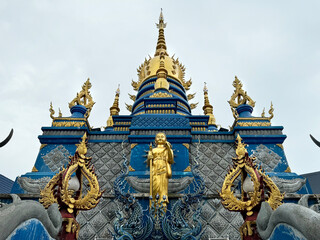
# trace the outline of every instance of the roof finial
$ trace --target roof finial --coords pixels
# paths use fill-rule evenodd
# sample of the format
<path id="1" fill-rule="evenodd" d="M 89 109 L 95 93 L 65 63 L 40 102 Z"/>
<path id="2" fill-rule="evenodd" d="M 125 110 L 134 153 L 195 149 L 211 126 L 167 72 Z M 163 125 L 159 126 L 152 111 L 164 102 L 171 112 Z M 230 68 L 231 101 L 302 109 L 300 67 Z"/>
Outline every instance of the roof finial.
<path id="1" fill-rule="evenodd" d="M 112 127 L 113 125 L 113 120 L 112 116 L 117 115 L 119 115 L 120 110 L 119 105 L 120 86 L 120 84 L 118 84 L 118 88 L 117 88 L 115 97 L 114 102 L 112 106 L 111 108 L 110 106 L 110 116 L 107 121 L 107 127 Z"/>
<path id="2" fill-rule="evenodd" d="M 213 108 L 209 101 L 208 94 L 208 90 L 206 84 L 206 82 L 204 82 L 204 90 L 203 88 L 204 94 L 204 107 L 203 105 L 204 114 L 209 116 L 208 126 L 209 125 L 214 125 L 216 126 L 214 114 L 213 116 Z"/>
<path id="3" fill-rule="evenodd" d="M 157 24 L 156 25 L 159 30 L 158 43 L 157 41 L 156 51 L 154 56 L 156 56 L 160 55 L 161 52 L 165 52 L 163 53 L 168 56 L 167 52 L 166 51 L 166 44 L 164 34 L 164 28 L 166 27 L 166 23 L 164 23 L 163 12 L 162 14 L 162 9 L 161 7 L 161 11 L 159 19 L 159 23 Z"/>

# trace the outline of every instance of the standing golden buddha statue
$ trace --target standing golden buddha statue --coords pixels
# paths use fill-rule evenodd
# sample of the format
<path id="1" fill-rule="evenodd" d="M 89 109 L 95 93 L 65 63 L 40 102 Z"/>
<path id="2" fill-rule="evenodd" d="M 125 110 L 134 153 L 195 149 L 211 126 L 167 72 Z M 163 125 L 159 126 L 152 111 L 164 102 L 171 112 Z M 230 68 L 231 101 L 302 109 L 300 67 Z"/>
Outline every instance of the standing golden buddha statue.
<path id="1" fill-rule="evenodd" d="M 171 165 L 174 161 L 174 157 L 172 149 L 171 144 L 167 141 L 165 133 L 158 133 L 155 138 L 156 147 L 154 149 L 150 144 L 150 149 L 148 153 L 148 157 L 147 162 L 150 169 L 150 195 L 153 201 L 155 200 L 158 194 L 159 201 L 166 207 L 169 202 L 168 197 L 168 185 L 169 179 L 172 175 Z"/>

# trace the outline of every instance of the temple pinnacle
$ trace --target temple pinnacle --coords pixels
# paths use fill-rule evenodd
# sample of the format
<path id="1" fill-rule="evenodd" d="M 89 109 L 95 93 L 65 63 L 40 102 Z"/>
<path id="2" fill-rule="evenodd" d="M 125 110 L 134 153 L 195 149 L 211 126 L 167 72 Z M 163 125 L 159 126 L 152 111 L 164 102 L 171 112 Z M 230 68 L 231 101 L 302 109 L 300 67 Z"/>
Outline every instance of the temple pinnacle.
<path id="1" fill-rule="evenodd" d="M 204 93 L 204 107 L 203 105 L 204 114 L 209 116 L 208 126 L 209 125 L 211 125 L 216 126 L 214 114 L 213 116 L 213 108 L 209 101 L 208 94 L 208 90 L 206 85 L 206 81 L 203 89 Z"/>
<path id="2" fill-rule="evenodd" d="M 113 125 L 113 120 L 112 116 L 117 115 L 119 115 L 120 110 L 119 105 L 120 86 L 119 84 L 117 89 L 115 97 L 114 102 L 112 106 L 111 108 L 110 106 L 110 115 L 107 121 L 107 127 L 112 127 Z"/>
<path id="3" fill-rule="evenodd" d="M 166 23 L 164 23 L 163 13 L 162 12 L 162 8 L 161 11 L 159 19 L 159 23 L 157 24 L 156 25 L 159 30 L 159 34 L 157 43 L 155 55 L 153 56 L 158 56 L 162 51 L 167 57 L 168 55 L 166 51 L 167 48 L 166 45 L 164 33 L 164 28 L 166 27 Z"/>

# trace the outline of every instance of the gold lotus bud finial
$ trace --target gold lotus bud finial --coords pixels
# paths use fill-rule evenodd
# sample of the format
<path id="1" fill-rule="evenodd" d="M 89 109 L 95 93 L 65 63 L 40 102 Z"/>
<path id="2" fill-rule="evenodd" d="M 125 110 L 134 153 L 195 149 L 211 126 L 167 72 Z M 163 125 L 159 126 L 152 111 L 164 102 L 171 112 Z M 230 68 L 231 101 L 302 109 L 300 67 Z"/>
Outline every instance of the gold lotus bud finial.
<path id="1" fill-rule="evenodd" d="M 237 137 L 237 143 L 236 154 L 238 159 L 240 159 L 244 158 L 244 157 L 247 152 L 246 148 L 246 144 L 242 142 L 242 137 L 241 139 L 240 134 L 238 134 Z"/>
<path id="2" fill-rule="evenodd" d="M 208 94 L 208 89 L 205 81 L 204 84 L 204 90 L 203 88 L 204 94 L 204 104 L 203 108 L 204 114 L 209 116 L 208 126 L 209 125 L 216 125 L 215 118 L 213 114 L 213 106 L 210 104 Z"/>
<path id="3" fill-rule="evenodd" d="M 243 104 L 247 104 L 253 107 L 255 106 L 255 102 L 247 95 L 247 92 L 242 89 L 242 84 L 240 80 L 235 75 L 235 80 L 233 81 L 233 85 L 235 88 L 233 95 L 232 95 L 230 100 L 228 102 L 230 105 L 231 109 L 235 116 L 235 109 L 239 106 Z"/>
<path id="4" fill-rule="evenodd" d="M 95 102 L 94 102 L 89 90 L 90 90 L 91 86 L 90 79 L 88 78 L 86 82 L 83 84 L 82 89 L 77 95 L 69 104 L 69 108 L 71 108 L 76 105 L 81 105 L 86 107 L 87 108 L 86 117 L 87 118 L 89 117 L 90 113 Z"/>
<path id="5" fill-rule="evenodd" d="M 114 123 L 113 120 L 112 116 L 119 115 L 120 110 L 119 105 L 120 88 L 120 84 L 119 84 L 117 89 L 116 92 L 114 102 L 112 106 L 111 108 L 110 106 L 110 115 L 107 121 L 107 127 L 112 127 Z"/>

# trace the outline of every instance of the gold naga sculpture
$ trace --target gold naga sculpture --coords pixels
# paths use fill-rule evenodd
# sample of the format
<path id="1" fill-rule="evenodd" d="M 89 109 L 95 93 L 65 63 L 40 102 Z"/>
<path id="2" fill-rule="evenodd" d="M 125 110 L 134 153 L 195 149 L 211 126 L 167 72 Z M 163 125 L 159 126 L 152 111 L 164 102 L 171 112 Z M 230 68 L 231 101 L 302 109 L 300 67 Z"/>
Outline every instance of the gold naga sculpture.
<path id="1" fill-rule="evenodd" d="M 152 149 L 152 145 L 150 143 L 150 149 L 147 156 L 147 163 L 150 168 L 150 207 L 152 202 L 158 199 L 163 205 L 165 209 L 169 202 L 168 197 L 168 186 L 169 180 L 172 176 L 172 171 L 171 166 L 174 162 L 174 156 L 171 144 L 167 140 L 165 133 L 158 133 L 155 138 L 156 147 Z"/>
<path id="2" fill-rule="evenodd" d="M 226 176 L 219 196 L 222 198 L 222 203 L 225 208 L 231 211 L 236 211 L 241 213 L 244 219 L 244 222 L 240 229 L 241 238 L 246 240 L 256 239 L 260 239 L 259 235 L 256 228 L 256 219 L 260 209 L 261 204 L 263 201 L 267 201 L 273 210 L 282 204 L 282 201 L 284 196 L 273 182 L 270 177 L 265 174 L 261 169 L 259 169 L 254 161 L 256 157 L 249 157 L 246 147 L 246 144 L 242 142 L 242 138 L 238 135 L 236 140 L 237 144 L 236 153 L 237 157 L 233 158 L 233 164 Z M 232 188 L 236 180 L 241 174 L 241 195 L 240 199 L 235 195 Z"/>
<path id="3" fill-rule="evenodd" d="M 68 165 L 64 167 L 54 176 L 40 193 L 40 203 L 42 203 L 45 208 L 47 208 L 54 203 L 58 203 L 61 215 L 63 219 L 62 228 L 59 234 L 60 239 L 77 239 L 80 228 L 79 224 L 76 220 L 76 216 L 80 210 L 89 210 L 97 206 L 102 195 L 99 185 L 97 177 L 91 164 L 91 157 L 86 157 L 87 151 L 86 141 L 87 137 L 85 132 L 79 145 L 78 143 L 74 156 L 70 157 L 70 161 Z M 83 175 L 88 181 L 88 185 L 90 188 L 83 197 L 82 195 L 83 181 Z"/>

